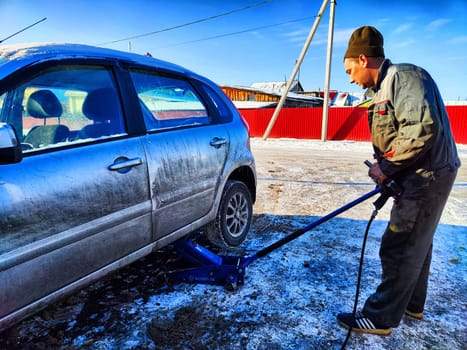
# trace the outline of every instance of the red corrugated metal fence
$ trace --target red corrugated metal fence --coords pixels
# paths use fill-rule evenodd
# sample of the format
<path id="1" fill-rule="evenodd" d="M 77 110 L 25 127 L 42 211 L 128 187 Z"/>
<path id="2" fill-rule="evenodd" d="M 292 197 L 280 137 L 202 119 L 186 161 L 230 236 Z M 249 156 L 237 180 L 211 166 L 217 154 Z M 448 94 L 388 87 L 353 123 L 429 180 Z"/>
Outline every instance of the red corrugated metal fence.
<path id="1" fill-rule="evenodd" d="M 322 108 L 284 108 L 281 111 L 269 136 L 271 138 L 321 139 L 322 112 Z M 345 140 L 366 141 L 370 141 L 370 136 L 367 119 L 367 109 L 360 107 L 333 107 L 329 109 L 328 117 L 327 140 Z M 264 109 L 242 109 L 240 111 L 250 125 L 250 135 L 254 137 L 262 137 L 274 112 L 274 108 L 268 108 Z M 448 114 L 456 143 L 467 144 L 467 106 L 447 106 Z"/>

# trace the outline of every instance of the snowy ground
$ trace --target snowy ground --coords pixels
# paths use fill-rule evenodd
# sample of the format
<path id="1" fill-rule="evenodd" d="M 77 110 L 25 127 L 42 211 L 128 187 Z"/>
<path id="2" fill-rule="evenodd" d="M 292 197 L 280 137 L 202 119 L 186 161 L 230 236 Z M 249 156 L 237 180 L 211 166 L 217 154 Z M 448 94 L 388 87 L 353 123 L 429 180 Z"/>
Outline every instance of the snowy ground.
<path id="1" fill-rule="evenodd" d="M 246 284 L 232 291 L 220 286 L 180 284 L 172 285 L 165 283 L 165 272 L 177 263 L 177 256 L 170 248 L 154 254 L 83 290 L 0 335 L 0 349 L 340 349 L 347 332 L 337 325 L 335 319 L 338 312 L 352 310 L 362 239 L 366 225 L 373 209 L 370 199 L 251 264 L 246 270 Z M 252 146 L 257 161 L 258 181 L 258 197 L 251 234 L 245 243 L 231 254 L 247 256 L 373 189 L 374 185 L 368 180 L 363 160 L 372 158 L 370 143 L 253 139 Z M 467 205 L 467 146 L 459 146 L 463 164 L 435 238 L 429 292 L 424 320 L 418 321 L 405 318 L 389 337 L 353 334 L 346 349 L 466 349 L 467 339 L 466 273 Z M 378 250 L 390 207 L 389 203 L 380 212 L 371 228 L 367 244 L 360 297 L 360 306 L 376 286 L 380 277 Z"/>

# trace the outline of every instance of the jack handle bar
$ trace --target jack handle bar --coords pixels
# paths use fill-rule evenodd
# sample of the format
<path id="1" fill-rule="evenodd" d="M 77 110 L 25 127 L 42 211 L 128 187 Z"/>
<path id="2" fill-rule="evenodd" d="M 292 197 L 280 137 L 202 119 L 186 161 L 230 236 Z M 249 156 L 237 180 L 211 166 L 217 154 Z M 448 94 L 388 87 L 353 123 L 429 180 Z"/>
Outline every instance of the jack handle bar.
<path id="1" fill-rule="evenodd" d="M 289 242 L 297 238 L 305 233 L 310 230 L 321 224 L 342 213 L 346 211 L 360 203 L 381 192 L 382 188 L 377 186 L 375 189 L 362 196 L 347 204 L 324 216 L 302 228 L 298 229 L 287 236 L 272 244 L 260 250 L 253 255 L 249 257 L 250 262 L 266 255 Z"/>

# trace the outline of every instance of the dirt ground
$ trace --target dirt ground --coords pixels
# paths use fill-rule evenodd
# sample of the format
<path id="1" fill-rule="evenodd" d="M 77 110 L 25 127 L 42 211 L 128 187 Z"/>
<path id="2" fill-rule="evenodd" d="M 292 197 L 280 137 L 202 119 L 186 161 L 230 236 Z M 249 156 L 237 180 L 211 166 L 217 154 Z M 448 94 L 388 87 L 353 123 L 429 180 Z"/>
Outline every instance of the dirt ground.
<path id="1" fill-rule="evenodd" d="M 329 141 L 325 142 L 314 140 L 303 141 L 291 139 L 270 139 L 265 142 L 259 138 L 252 141 L 256 160 L 258 176 L 258 199 L 255 209 L 255 213 L 265 213 L 287 215 L 324 215 L 345 203 L 347 198 L 356 198 L 362 194 L 361 188 L 367 189 L 371 182 L 367 175 L 368 167 L 362 162 L 372 159 L 372 148 L 370 143 L 366 142 Z M 458 185 L 453 191 L 450 198 L 451 203 L 458 203 L 466 199 L 465 185 L 467 181 L 466 145 L 458 145 L 463 166 L 459 170 L 456 181 Z M 368 213 L 359 209 L 347 212 L 342 216 L 363 219 L 368 218 Z M 464 222 L 467 217 L 467 207 L 451 217 L 458 217 Z M 389 212 L 389 204 L 380 212 L 385 214 Z"/>
<path id="2" fill-rule="evenodd" d="M 245 284 L 233 290 L 220 286 L 167 283 L 166 274 L 180 263 L 179 257 L 170 247 L 145 258 L 103 280 L 48 308 L 0 335 L 0 349 L 274 349 L 340 349 L 347 333 L 335 323 L 337 312 L 351 311 L 354 302 L 356 278 L 364 230 L 373 208 L 369 200 L 329 221 L 250 265 L 247 270 Z M 254 219 L 249 238 L 241 247 L 223 253 L 247 256 L 373 189 L 363 161 L 372 157 L 370 143 L 252 139 L 252 148 L 257 162 L 258 192 Z M 415 321 L 405 317 L 389 337 L 353 334 L 346 349 L 466 349 L 467 339 L 466 307 L 467 285 L 465 277 L 467 270 L 465 247 L 467 236 L 467 146 L 458 146 L 463 164 L 435 237 L 429 292 L 424 321 Z M 378 284 L 380 273 L 378 253 L 380 237 L 385 226 L 390 206 L 389 202 L 380 212 L 371 228 L 366 249 L 360 299 L 360 306 Z"/>

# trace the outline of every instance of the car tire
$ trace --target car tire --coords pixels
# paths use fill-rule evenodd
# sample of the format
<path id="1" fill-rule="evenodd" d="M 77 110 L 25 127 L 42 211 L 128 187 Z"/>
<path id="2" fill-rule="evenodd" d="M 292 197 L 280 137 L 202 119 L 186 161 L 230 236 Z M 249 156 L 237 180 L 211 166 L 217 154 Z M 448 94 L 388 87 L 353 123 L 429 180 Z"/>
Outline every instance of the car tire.
<path id="1" fill-rule="evenodd" d="M 214 221 L 207 225 L 206 230 L 207 239 L 213 244 L 219 247 L 239 246 L 245 239 L 248 234 L 253 214 L 253 207 L 251 195 L 247 186 L 242 182 L 229 180 L 225 185 L 216 217 Z"/>

